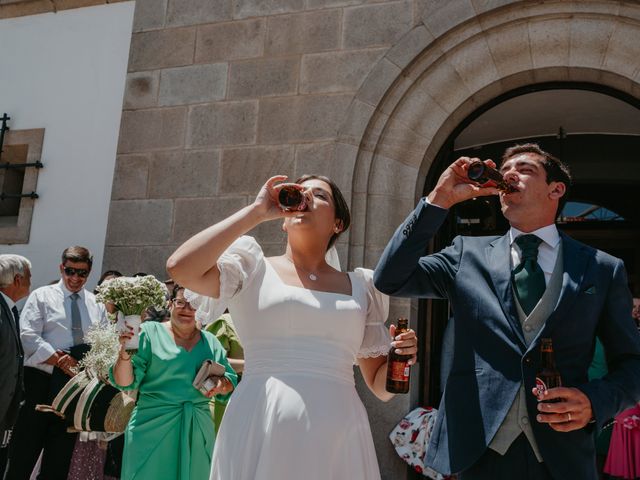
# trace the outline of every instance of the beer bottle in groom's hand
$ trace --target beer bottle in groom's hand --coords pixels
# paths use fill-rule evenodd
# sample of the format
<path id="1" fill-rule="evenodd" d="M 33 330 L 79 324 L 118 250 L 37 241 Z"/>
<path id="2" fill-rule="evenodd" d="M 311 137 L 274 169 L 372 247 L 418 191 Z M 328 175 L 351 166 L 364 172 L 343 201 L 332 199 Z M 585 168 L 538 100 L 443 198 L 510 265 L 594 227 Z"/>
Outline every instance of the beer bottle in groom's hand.
<path id="1" fill-rule="evenodd" d="M 552 340 L 551 338 L 541 338 L 541 365 L 540 369 L 536 375 L 536 387 L 538 394 L 538 398 L 541 398 L 546 390 L 562 386 L 562 381 L 560 373 L 556 368 Z M 561 401 L 560 397 L 559 398 L 543 401 L 553 403 Z"/>

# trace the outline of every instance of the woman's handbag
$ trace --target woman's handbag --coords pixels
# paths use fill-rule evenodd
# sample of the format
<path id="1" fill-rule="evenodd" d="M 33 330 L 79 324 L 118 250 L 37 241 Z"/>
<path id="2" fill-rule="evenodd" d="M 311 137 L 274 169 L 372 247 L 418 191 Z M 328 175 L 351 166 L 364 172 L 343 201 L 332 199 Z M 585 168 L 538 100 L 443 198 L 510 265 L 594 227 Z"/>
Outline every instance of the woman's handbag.
<path id="1" fill-rule="evenodd" d="M 202 364 L 193 382 L 193 386 L 206 396 L 209 391 L 214 388 L 218 379 L 224 376 L 226 370 L 224 366 L 212 360 L 206 359 Z"/>
<path id="2" fill-rule="evenodd" d="M 390 433 L 389 438 L 400 457 L 411 466 L 419 473 L 428 478 L 435 480 L 444 480 L 449 478 L 435 471 L 424 464 L 430 437 L 434 426 L 437 414 L 437 410 L 433 408 L 421 408 L 419 407 L 408 413 Z"/>

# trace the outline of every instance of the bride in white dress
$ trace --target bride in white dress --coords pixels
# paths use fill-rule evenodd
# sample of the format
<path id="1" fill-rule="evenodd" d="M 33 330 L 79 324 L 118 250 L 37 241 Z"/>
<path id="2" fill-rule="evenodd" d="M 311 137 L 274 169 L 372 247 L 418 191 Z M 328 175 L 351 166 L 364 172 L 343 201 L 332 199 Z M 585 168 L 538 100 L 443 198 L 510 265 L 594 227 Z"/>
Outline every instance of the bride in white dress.
<path id="1" fill-rule="evenodd" d="M 369 389 L 384 402 L 394 396 L 385 391 L 386 357 L 395 333 L 395 326 L 384 327 L 388 312 L 388 298 L 373 287 L 371 270 L 359 269 L 345 274 L 327 264 L 324 255 L 350 223 L 348 208 L 337 186 L 326 177 L 304 176 L 296 182 L 305 196 L 306 209 L 287 213 L 276 201 L 285 176 L 275 176 L 263 186 L 254 203 L 189 239 L 168 259 L 167 266 L 173 280 L 204 297 L 192 296 L 193 302 L 200 302 L 200 313 L 214 319 L 228 307 L 245 350 L 245 368 L 243 377 L 229 403 L 215 445 L 211 474 L 211 480 L 377 480 L 380 476 L 367 415 L 354 387 L 353 366 L 356 362 Z M 267 258 L 253 238 L 243 235 L 262 222 L 284 217 L 283 228 L 289 237 L 284 255 Z M 417 342 L 413 330 L 395 338 L 393 345 L 402 353 L 415 355 Z"/>

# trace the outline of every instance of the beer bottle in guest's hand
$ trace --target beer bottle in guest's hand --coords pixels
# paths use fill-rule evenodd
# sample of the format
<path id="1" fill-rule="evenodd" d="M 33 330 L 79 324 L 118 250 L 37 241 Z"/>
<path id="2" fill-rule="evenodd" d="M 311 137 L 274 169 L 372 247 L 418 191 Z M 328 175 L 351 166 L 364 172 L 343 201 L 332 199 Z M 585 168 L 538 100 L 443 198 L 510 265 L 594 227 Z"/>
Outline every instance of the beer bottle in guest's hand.
<path id="1" fill-rule="evenodd" d="M 387 367 L 386 390 L 391 393 L 408 393 L 410 384 L 410 366 L 408 362 L 412 357 L 412 355 L 403 355 L 395 352 L 396 347 L 391 347 L 387 360 Z M 396 336 L 408 330 L 408 319 L 399 317 L 396 329 Z"/>
<path id="2" fill-rule="evenodd" d="M 562 386 L 561 376 L 555 365 L 554 352 L 551 338 L 541 338 L 541 366 L 539 371 L 536 375 L 536 386 L 539 396 L 543 394 L 548 389 Z M 546 400 L 546 402 L 553 403 L 561 401 L 561 399 L 554 399 L 550 400 Z"/>

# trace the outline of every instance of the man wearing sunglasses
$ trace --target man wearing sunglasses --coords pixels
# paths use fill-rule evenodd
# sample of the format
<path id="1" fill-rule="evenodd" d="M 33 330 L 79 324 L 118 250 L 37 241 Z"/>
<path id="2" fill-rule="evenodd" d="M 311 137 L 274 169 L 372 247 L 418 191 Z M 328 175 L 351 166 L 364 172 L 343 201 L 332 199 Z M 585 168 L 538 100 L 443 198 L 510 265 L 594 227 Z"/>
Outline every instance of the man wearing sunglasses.
<path id="1" fill-rule="evenodd" d="M 49 404 L 68 379 L 74 375 L 73 369 L 77 364 L 77 359 L 71 355 L 85 344 L 84 336 L 94 323 L 106 322 L 105 307 L 96 302 L 94 294 L 84 288 L 91 270 L 93 257 L 85 247 L 75 246 L 64 250 L 60 267 L 61 279 L 58 283 L 38 288 L 28 298 L 20 316 L 21 336 L 25 358 L 24 380 L 25 388 L 25 404 L 20 412 L 9 448 L 9 463 L 5 478 L 28 479 L 42 449 L 43 451 L 40 478 L 66 480 L 77 434 L 67 433 L 65 421 L 49 413 L 37 412 L 34 407 L 38 404 Z"/>

